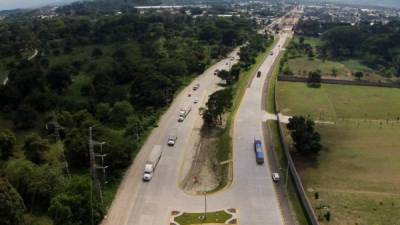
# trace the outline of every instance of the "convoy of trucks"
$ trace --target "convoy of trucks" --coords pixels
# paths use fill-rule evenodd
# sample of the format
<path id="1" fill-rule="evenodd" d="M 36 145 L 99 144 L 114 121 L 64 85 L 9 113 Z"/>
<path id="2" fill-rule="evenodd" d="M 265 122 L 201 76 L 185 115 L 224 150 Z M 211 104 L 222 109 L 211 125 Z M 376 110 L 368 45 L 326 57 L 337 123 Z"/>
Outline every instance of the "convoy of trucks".
<path id="1" fill-rule="evenodd" d="M 257 164 L 263 164 L 264 162 L 264 152 L 262 148 L 262 144 L 260 140 L 256 139 L 254 141 L 254 148 L 256 159 Z"/>
<path id="2" fill-rule="evenodd" d="M 143 180 L 146 181 L 150 181 L 152 178 L 155 170 L 159 162 L 162 155 L 162 146 L 160 145 L 155 145 L 152 150 L 150 154 L 149 158 L 146 162 L 144 170 Z"/>
<path id="3" fill-rule="evenodd" d="M 192 108 L 192 107 L 191 103 L 186 103 L 188 104 L 184 104 L 186 105 L 180 109 L 179 113 L 178 122 L 183 122 L 184 120 L 190 112 Z"/>

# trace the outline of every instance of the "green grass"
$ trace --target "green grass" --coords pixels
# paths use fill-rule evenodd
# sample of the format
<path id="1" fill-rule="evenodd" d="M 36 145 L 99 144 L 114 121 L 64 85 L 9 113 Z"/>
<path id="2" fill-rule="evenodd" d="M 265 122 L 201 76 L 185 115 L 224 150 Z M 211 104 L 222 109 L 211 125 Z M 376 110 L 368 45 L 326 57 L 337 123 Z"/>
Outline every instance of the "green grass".
<path id="1" fill-rule="evenodd" d="M 400 169 L 400 142 L 398 138 L 400 134 L 400 122 L 396 120 L 400 107 L 398 100 L 400 95 L 397 89 L 338 85 L 324 85 L 320 88 L 310 88 L 301 83 L 279 82 L 279 103 L 285 113 L 292 115 L 311 115 L 319 120 L 319 112 L 323 112 L 322 119 L 333 120 L 335 124 L 327 125 L 320 124 L 315 127 L 321 135 L 323 149 L 317 158 L 313 160 L 303 158 L 295 154 L 295 161 L 304 186 L 315 209 L 318 217 L 322 215 L 327 211 L 320 208 L 327 205 L 331 214 L 331 222 L 321 221 L 321 224 L 396 224 L 400 219 L 400 214 L 396 213 L 400 208 L 400 177 L 398 173 Z M 316 190 L 321 198 L 317 200 L 313 197 Z M 386 118 L 392 119 L 386 122 Z"/>
<path id="2" fill-rule="evenodd" d="M 304 40 L 304 43 L 309 44 L 315 49 L 317 46 L 321 45 L 321 42 L 319 38 L 307 37 L 303 36 Z M 299 43 L 300 36 L 295 36 L 292 40 L 297 43 Z"/>
<path id="3" fill-rule="evenodd" d="M 77 102 L 82 102 L 88 100 L 82 96 L 81 93 L 81 89 L 84 85 L 89 84 L 91 83 L 91 79 L 89 76 L 81 74 L 77 75 L 72 78 L 73 80 L 72 84 L 69 86 L 65 94 L 65 99 L 70 101 Z"/>
<path id="4" fill-rule="evenodd" d="M 175 220 L 177 222 L 181 225 L 203 224 L 206 223 L 224 223 L 232 217 L 232 216 L 224 211 L 219 211 L 215 212 L 211 212 L 206 214 L 206 220 L 199 219 L 199 217 L 204 216 L 204 213 L 185 213 L 180 216 L 176 217 Z"/>
<path id="5" fill-rule="evenodd" d="M 280 141 L 280 136 L 278 128 L 278 125 L 277 121 L 268 121 L 267 123 L 269 128 L 269 132 L 271 132 L 272 143 L 274 147 L 274 151 L 275 151 L 280 168 L 286 168 L 280 172 L 281 179 L 283 182 L 286 181 L 287 169 L 287 162 L 286 157 L 283 151 L 283 147 Z M 300 203 L 300 200 L 297 195 L 295 190 L 294 185 L 290 179 L 288 179 L 287 190 L 289 201 L 291 208 L 295 211 L 296 218 L 300 225 L 308 225 L 308 221 L 307 221 L 305 213 Z M 284 185 L 284 183 L 281 184 Z"/>
<path id="6" fill-rule="evenodd" d="M 347 224 L 357 222 L 361 224 L 396 224 L 400 219 L 400 205 L 400 177 L 398 171 L 400 171 L 400 154 L 398 150 L 400 146 L 398 139 L 400 132 L 400 124 L 396 123 L 392 125 L 387 124 L 381 127 L 378 122 L 373 123 L 365 122 L 360 124 L 355 122 L 349 123 L 341 122 L 334 125 L 316 126 L 322 137 L 322 143 L 325 148 L 320 154 L 317 161 L 311 162 L 298 159 L 298 165 L 305 189 L 312 189 L 320 193 L 320 200 L 315 200 L 312 193 L 308 193 L 314 206 L 317 207 L 322 204 L 329 205 L 333 220 L 328 224 Z"/>
<path id="7" fill-rule="evenodd" d="M 332 70 L 335 69 L 338 77 L 351 77 L 349 73 L 350 73 L 349 69 L 343 64 L 342 63 L 328 60 L 323 61 L 320 59 L 314 58 L 311 60 L 307 57 L 305 56 L 304 56 L 288 60 L 287 64 L 293 72 L 296 75 L 303 76 L 307 76 L 310 71 L 320 70 L 322 75 L 325 76 L 332 76 Z"/>
<path id="8" fill-rule="evenodd" d="M 396 119 L 400 114 L 400 93 L 398 89 L 372 87 L 368 87 L 341 85 L 334 85 L 324 84 L 319 88 L 311 88 L 303 83 L 279 82 L 278 95 L 279 103 L 282 113 L 289 115 L 309 115 L 314 118 L 333 121 L 342 118 L 350 118 L 355 119 L 359 118 L 376 119 Z"/>

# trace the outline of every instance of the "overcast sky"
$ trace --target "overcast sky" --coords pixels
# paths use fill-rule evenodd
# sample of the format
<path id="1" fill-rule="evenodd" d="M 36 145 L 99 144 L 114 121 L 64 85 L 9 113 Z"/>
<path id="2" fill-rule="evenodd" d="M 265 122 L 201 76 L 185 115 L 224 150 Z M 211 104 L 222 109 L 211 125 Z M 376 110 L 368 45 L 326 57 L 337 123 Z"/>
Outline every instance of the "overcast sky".
<path id="1" fill-rule="evenodd" d="M 400 0 L 330 0 L 333 1 L 345 3 L 361 4 L 372 5 L 376 5 L 383 6 L 400 8 Z"/>
<path id="2" fill-rule="evenodd" d="M 62 2 L 66 3 L 74 1 L 75 0 L 0 0 L 0 10 L 3 10 L 19 8 L 27 8 L 39 6 L 47 4 L 58 3 Z M 323 1 L 334 1 L 347 3 L 364 4 L 368 4 L 385 6 L 394 7 L 400 8 L 400 0 L 320 0 Z"/>
<path id="3" fill-rule="evenodd" d="M 74 0 L 0 0 L 0 10 L 5 10 L 19 8 L 27 8 L 39 6 L 47 4 L 50 4 L 64 2 L 71 2 Z"/>

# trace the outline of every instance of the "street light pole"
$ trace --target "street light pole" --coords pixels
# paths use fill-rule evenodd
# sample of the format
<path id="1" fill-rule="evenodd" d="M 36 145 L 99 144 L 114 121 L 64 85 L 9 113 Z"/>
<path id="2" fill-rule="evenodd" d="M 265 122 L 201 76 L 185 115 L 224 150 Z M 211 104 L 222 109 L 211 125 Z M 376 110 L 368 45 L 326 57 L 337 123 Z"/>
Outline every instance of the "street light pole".
<path id="1" fill-rule="evenodd" d="M 208 192 L 204 191 L 204 222 L 207 218 L 207 214 L 206 216 L 207 210 L 207 193 Z"/>

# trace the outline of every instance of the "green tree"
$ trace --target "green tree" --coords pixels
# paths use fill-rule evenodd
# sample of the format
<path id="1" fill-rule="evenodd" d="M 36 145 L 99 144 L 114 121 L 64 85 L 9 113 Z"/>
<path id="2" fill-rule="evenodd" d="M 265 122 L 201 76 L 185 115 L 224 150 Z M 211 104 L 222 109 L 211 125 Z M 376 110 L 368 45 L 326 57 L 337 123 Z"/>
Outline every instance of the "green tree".
<path id="1" fill-rule="evenodd" d="M 96 105 L 95 112 L 96 119 L 100 120 L 102 122 L 108 121 L 111 110 L 111 109 L 110 105 L 107 103 L 100 103 Z"/>
<path id="2" fill-rule="evenodd" d="M 46 153 L 50 150 L 50 146 L 48 140 L 44 139 L 43 139 L 36 134 L 32 134 L 28 136 L 27 136 L 24 142 L 23 150 L 25 151 L 24 153 L 27 159 L 37 164 L 42 164 L 46 161 L 45 156 Z"/>
<path id="3" fill-rule="evenodd" d="M 88 168 L 89 164 L 89 152 L 87 138 L 87 134 L 82 132 L 82 130 L 74 128 L 68 132 L 67 132 L 65 140 L 64 139 L 67 160 L 72 168 L 79 169 L 81 169 Z"/>
<path id="4" fill-rule="evenodd" d="M 0 159 L 5 160 L 5 161 L 9 159 L 9 157 L 13 155 L 13 150 L 14 152 L 16 142 L 16 138 L 12 131 L 6 129 L 0 133 Z"/>
<path id="5" fill-rule="evenodd" d="M 313 71 L 309 72 L 309 74 L 307 80 L 308 85 L 312 87 L 320 87 L 322 79 L 321 76 L 321 71 L 317 70 L 318 71 Z"/>
<path id="6" fill-rule="evenodd" d="M 14 160 L 9 160 L 5 165 L 4 169 L 3 170 L 5 176 L 8 180 L 16 189 L 20 195 L 21 195 L 25 202 L 29 202 L 31 198 L 29 188 L 32 181 L 33 174 L 37 167 L 38 166 L 34 164 L 30 161 L 23 159 L 12 159 Z"/>
<path id="7" fill-rule="evenodd" d="M 320 141 L 320 134 L 315 131 L 314 125 L 314 121 L 308 118 L 306 119 L 302 116 L 295 116 L 289 119 L 289 122 L 286 127 L 290 130 L 292 138 L 294 142 L 294 145 L 299 153 L 306 155 L 316 155 L 322 148 Z"/>
<path id="8" fill-rule="evenodd" d="M 288 65 L 286 65 L 283 70 L 282 73 L 285 75 L 294 75 L 293 71 L 291 69 Z"/>
<path id="9" fill-rule="evenodd" d="M 354 75 L 358 80 L 362 80 L 360 79 L 365 75 L 360 71 L 356 72 Z"/>
<path id="10" fill-rule="evenodd" d="M 208 101 L 206 104 L 207 108 L 204 114 L 203 113 L 203 118 L 205 122 L 208 126 L 213 126 L 221 122 L 222 120 L 222 116 L 232 105 L 232 101 L 233 97 L 231 88 L 221 90 L 214 93 L 210 96 Z"/>
<path id="11" fill-rule="evenodd" d="M 126 124 L 127 120 L 128 117 L 133 114 L 133 108 L 131 104 L 127 101 L 116 102 L 110 114 L 110 121 L 116 124 L 121 126 Z"/>
<path id="12" fill-rule="evenodd" d="M 332 68 L 331 73 L 332 76 L 336 77 L 338 72 L 336 68 Z"/>
<path id="13" fill-rule="evenodd" d="M 4 178 L 0 178 L 0 203 L 1 201 L 0 208 L 0 225 L 25 225 L 23 215 L 25 211 L 25 206 L 23 201 L 21 197 L 11 184 Z"/>
<path id="14" fill-rule="evenodd" d="M 49 83 L 50 87 L 60 93 L 67 87 L 72 83 L 70 73 L 65 65 L 57 65 L 53 67 L 52 67 L 48 73 L 47 76 L 47 80 Z"/>
<path id="15" fill-rule="evenodd" d="M 104 209 L 101 205 L 99 196 L 94 190 L 93 196 L 93 200 L 91 203 L 91 194 L 90 181 L 87 177 L 83 177 L 73 176 L 66 184 L 64 190 L 54 197 L 51 201 L 48 211 L 50 215 L 54 222 L 54 225 L 82 225 L 91 224 L 92 213 L 91 206 L 93 207 L 93 213 L 94 223 L 97 224 L 100 222 L 104 213 Z"/>
<path id="16" fill-rule="evenodd" d="M 14 113 L 13 118 L 12 117 L 15 126 L 19 129 L 28 129 L 33 127 L 38 117 L 38 113 L 30 106 L 25 104 L 21 105 L 20 106 L 16 112 Z"/>
<path id="17" fill-rule="evenodd" d="M 99 48 L 94 48 L 92 52 L 92 57 L 99 57 L 103 55 L 103 51 Z"/>

